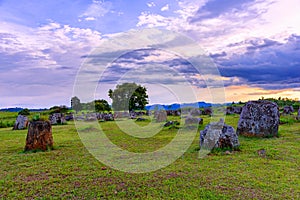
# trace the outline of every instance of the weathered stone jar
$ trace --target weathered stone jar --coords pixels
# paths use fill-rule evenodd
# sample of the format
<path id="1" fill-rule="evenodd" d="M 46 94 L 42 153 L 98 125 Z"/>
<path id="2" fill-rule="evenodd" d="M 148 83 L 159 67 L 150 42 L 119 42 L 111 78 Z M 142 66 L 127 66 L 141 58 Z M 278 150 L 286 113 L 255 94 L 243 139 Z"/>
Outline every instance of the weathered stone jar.
<path id="1" fill-rule="evenodd" d="M 29 123 L 27 136 L 26 140 L 25 151 L 31 151 L 40 150 L 45 151 L 51 149 L 53 149 L 53 143 L 52 130 L 51 123 L 48 121 L 32 121 Z"/>
<path id="2" fill-rule="evenodd" d="M 257 101 L 250 101 L 245 104 L 242 110 L 238 124 L 236 134 L 251 137 L 273 137 L 278 135 L 278 132 L 280 117 L 278 105 L 276 103 L 264 100 Z"/>

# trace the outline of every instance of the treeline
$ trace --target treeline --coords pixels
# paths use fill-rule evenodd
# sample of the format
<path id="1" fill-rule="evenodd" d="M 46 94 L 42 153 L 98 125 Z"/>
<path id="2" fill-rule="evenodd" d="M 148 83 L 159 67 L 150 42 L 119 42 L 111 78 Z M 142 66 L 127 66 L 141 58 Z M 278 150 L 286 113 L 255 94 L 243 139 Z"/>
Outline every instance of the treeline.
<path id="1" fill-rule="evenodd" d="M 291 99 L 286 97 L 284 98 L 280 97 L 276 99 L 277 98 L 265 98 L 263 97 L 258 100 L 268 100 L 274 102 L 280 107 L 289 106 L 293 106 L 294 109 L 297 110 L 300 108 L 300 104 L 299 99 Z"/>
<path id="2" fill-rule="evenodd" d="M 92 101 L 87 103 L 81 103 L 80 99 L 79 98 L 75 96 L 76 97 L 72 97 L 71 102 L 71 108 L 77 112 L 81 110 L 95 110 L 97 112 L 111 111 L 111 108 L 107 101 L 103 99 L 97 100 Z"/>
<path id="3" fill-rule="evenodd" d="M 116 86 L 115 90 L 109 89 L 108 94 L 112 101 L 112 108 L 108 103 L 106 100 L 102 99 L 86 103 L 81 103 L 80 99 L 76 96 L 72 97 L 71 102 L 71 108 L 77 112 L 81 110 L 94 110 L 97 112 L 111 111 L 111 109 L 113 108 L 114 111 L 126 111 L 143 110 L 148 103 L 147 89 L 144 87 L 135 83 L 124 83 Z"/>

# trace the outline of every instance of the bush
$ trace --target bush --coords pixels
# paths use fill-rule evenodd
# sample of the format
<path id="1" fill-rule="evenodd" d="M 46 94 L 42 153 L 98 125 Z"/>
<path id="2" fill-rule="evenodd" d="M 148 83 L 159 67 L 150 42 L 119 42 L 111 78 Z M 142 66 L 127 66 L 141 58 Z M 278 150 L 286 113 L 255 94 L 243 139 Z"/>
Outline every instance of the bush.
<path id="1" fill-rule="evenodd" d="M 5 122 L 1 120 L 0 123 L 0 128 L 14 127 L 12 126 L 14 126 L 14 122 L 12 121 L 5 121 Z"/>
<path id="2" fill-rule="evenodd" d="M 30 113 L 29 109 L 26 108 L 22 110 L 17 114 L 19 115 L 23 115 L 27 116 L 31 114 Z"/>
<path id="3" fill-rule="evenodd" d="M 39 121 L 40 119 L 40 114 L 35 114 L 32 118 L 33 121 Z"/>

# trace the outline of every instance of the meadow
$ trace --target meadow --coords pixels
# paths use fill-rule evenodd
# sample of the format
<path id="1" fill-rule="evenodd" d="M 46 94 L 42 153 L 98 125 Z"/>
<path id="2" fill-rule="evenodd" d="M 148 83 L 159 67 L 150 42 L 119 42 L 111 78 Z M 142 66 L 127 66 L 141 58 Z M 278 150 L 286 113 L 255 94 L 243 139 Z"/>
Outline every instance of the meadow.
<path id="1" fill-rule="evenodd" d="M 66 125 L 52 127 L 54 143 L 54 150 L 45 152 L 27 153 L 23 152 L 26 138 L 27 130 L 12 131 L 12 128 L 0 128 L 0 199 L 300 199 L 300 123 L 289 120 L 284 120 L 290 122 L 280 125 L 278 138 L 247 138 L 240 136 L 239 140 L 241 145 L 239 151 L 234 151 L 229 154 L 221 150 L 214 151 L 205 158 L 199 159 L 199 133 L 195 136 L 194 141 L 187 151 L 177 160 L 169 166 L 153 172 L 136 174 L 122 172 L 106 166 L 93 157 L 84 146 L 78 135 L 74 122 L 70 122 Z M 117 145 L 130 151 L 137 152 L 143 152 L 155 150 L 169 143 L 178 129 L 165 128 L 151 139 L 138 139 L 127 135 L 118 129 L 116 122 L 102 122 L 101 127 L 107 132 L 107 137 Z M 225 123 L 236 127 L 240 116 L 235 114 L 226 116 Z M 258 149 L 266 149 L 266 157 L 262 157 L 257 154 Z M 209 121 L 208 116 L 203 116 L 205 122 L 200 128 L 201 130 Z M 149 122 L 135 122 L 141 126 L 145 126 Z"/>

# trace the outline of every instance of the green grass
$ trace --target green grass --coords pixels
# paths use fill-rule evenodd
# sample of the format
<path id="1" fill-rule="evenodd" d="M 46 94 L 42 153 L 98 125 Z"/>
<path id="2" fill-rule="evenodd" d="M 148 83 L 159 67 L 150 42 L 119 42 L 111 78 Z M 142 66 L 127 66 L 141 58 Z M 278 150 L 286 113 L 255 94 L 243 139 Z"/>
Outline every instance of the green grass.
<path id="1" fill-rule="evenodd" d="M 17 112 L 0 112 L 0 128 L 2 128 L 13 127 L 17 116 L 18 115 Z"/>
<path id="2" fill-rule="evenodd" d="M 25 141 L 27 130 L 13 131 L 9 128 L 0 128 L 0 199 L 300 199 L 300 179 L 299 175 L 300 167 L 300 123 L 285 124 L 280 126 L 280 137 L 263 139 L 239 137 L 241 146 L 240 151 L 236 151 L 229 155 L 219 152 L 213 153 L 203 159 L 199 159 L 198 133 L 192 144 L 183 156 L 170 165 L 157 171 L 141 174 L 134 174 L 122 172 L 106 166 L 93 157 L 83 145 L 72 122 L 68 122 L 68 125 L 52 127 L 54 142 L 54 151 L 31 153 L 24 153 Z M 155 150 L 169 143 L 174 137 L 178 130 L 165 128 L 152 138 L 147 139 L 143 138 L 139 139 L 128 135 L 119 130 L 115 122 L 102 122 L 101 126 L 111 141 L 126 150 L 136 152 L 147 152 Z M 236 128 L 239 117 L 238 115 L 231 115 L 226 117 L 226 123 Z M 260 149 L 266 149 L 266 158 L 260 157 L 256 152 Z M 147 126 L 149 121 L 144 122 L 134 122 L 140 126 Z M 209 121 L 209 117 L 204 117 L 204 127 Z"/>

